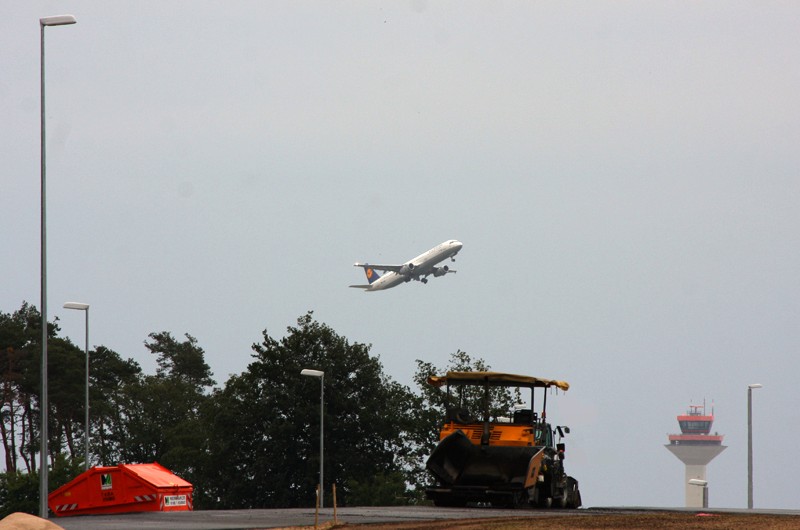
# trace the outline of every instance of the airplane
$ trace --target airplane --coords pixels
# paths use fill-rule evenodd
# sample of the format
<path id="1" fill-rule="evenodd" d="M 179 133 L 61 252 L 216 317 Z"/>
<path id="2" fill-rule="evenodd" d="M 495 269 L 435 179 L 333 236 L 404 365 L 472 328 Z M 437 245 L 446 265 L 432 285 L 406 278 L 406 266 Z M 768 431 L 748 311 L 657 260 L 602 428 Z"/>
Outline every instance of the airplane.
<path id="1" fill-rule="evenodd" d="M 365 263 L 355 263 L 354 266 L 363 268 L 367 276 L 368 284 L 360 285 L 352 285 L 348 287 L 364 289 L 366 291 L 375 291 L 388 289 L 413 280 L 427 283 L 427 276 L 441 277 L 447 274 L 457 272 L 446 266 L 435 266 L 440 262 L 448 258 L 454 262 L 455 256 L 462 248 L 462 243 L 456 240 L 448 240 L 405 263 L 401 265 L 377 265 Z M 382 275 L 376 271 L 383 271 L 386 273 Z"/>

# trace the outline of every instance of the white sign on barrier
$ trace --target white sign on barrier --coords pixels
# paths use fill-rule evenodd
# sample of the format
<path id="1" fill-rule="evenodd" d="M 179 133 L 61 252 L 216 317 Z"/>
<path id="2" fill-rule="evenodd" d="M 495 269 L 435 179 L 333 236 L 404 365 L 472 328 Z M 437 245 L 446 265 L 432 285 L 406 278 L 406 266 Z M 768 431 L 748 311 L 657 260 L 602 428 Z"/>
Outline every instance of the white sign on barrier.
<path id="1" fill-rule="evenodd" d="M 168 495 L 164 497 L 164 503 L 165 507 L 186 506 L 187 504 L 187 499 L 186 495 Z"/>

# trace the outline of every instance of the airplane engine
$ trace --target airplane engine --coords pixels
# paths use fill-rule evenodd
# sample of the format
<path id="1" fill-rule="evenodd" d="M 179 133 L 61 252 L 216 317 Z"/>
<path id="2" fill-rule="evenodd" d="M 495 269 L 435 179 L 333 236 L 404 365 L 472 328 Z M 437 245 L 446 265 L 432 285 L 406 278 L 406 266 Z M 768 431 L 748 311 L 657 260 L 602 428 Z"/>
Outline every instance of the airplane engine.
<path id="1" fill-rule="evenodd" d="M 434 267 L 433 271 L 432 273 L 434 277 L 440 277 L 445 275 L 449 271 L 449 267 L 445 265 L 446 266 L 440 267 Z"/>
<path id="2" fill-rule="evenodd" d="M 414 264 L 412 263 L 406 263 L 408 264 L 404 264 L 399 270 L 398 273 L 401 275 L 405 276 L 409 276 L 412 272 L 414 268 Z"/>

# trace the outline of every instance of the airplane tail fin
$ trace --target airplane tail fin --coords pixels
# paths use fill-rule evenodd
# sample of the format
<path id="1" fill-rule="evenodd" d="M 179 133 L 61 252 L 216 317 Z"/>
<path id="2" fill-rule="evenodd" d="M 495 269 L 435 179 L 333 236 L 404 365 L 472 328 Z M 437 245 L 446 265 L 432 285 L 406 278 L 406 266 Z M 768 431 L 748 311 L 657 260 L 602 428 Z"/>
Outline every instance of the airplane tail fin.
<path id="1" fill-rule="evenodd" d="M 364 270 L 369 284 L 373 283 L 380 278 L 380 274 L 375 270 L 371 268 L 365 266 Z"/>
<path id="2" fill-rule="evenodd" d="M 363 267 L 369 284 L 363 285 L 350 285 L 350 287 L 356 288 L 369 289 L 371 285 L 382 276 L 374 269 L 367 264 L 363 264 L 357 263 L 354 266 Z"/>
<path id="3" fill-rule="evenodd" d="M 357 267 L 362 267 L 364 270 L 369 284 L 371 284 L 378 280 L 381 276 L 378 271 L 373 268 L 367 263 L 358 263 L 358 262 L 353 265 Z"/>

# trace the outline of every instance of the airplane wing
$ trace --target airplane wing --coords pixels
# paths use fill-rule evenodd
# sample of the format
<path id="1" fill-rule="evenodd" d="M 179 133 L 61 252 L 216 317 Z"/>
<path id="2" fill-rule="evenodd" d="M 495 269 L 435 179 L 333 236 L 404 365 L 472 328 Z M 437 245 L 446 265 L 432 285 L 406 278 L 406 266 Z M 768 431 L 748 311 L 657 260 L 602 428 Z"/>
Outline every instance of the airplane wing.
<path id="1" fill-rule="evenodd" d="M 354 266 L 361 267 L 365 269 L 369 268 L 374 270 L 385 271 L 398 272 L 402 269 L 402 265 L 377 265 L 365 263 L 355 263 Z"/>

